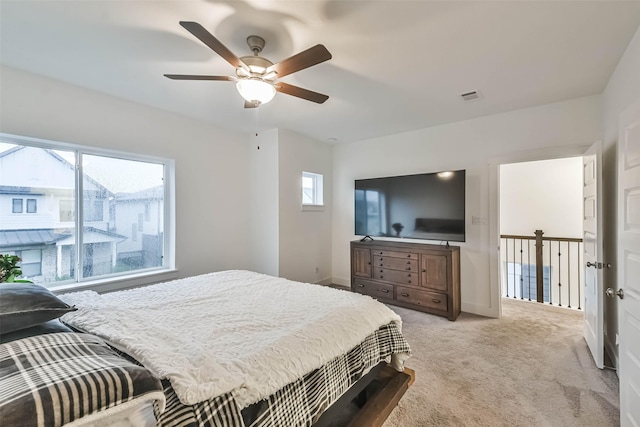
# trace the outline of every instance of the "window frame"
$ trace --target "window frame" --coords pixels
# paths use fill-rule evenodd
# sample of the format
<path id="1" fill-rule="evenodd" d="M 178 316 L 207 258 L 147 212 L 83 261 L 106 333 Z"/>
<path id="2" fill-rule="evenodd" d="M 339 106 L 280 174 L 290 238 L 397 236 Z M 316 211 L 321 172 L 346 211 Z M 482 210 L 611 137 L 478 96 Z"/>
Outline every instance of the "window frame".
<path id="1" fill-rule="evenodd" d="M 175 247 L 176 243 L 175 228 L 175 160 L 167 158 L 83 145 L 5 133 L 0 132 L 0 141 L 6 143 L 54 150 L 75 151 L 75 189 L 78 194 L 83 194 L 83 155 L 92 155 L 127 160 L 163 164 L 164 200 L 164 232 L 163 262 L 162 266 L 136 270 L 132 272 L 115 273 L 88 278 L 83 278 L 81 274 L 77 273 L 75 279 L 64 281 L 46 283 L 47 288 L 57 291 L 87 289 L 111 290 L 146 284 L 165 279 L 160 279 L 156 277 L 170 275 L 166 279 L 177 277 L 175 261 Z M 77 230 L 81 230 L 84 225 L 84 198 L 76 197 L 74 205 L 76 217 L 72 220 Z M 75 232 L 76 271 L 81 268 L 79 253 L 83 249 L 82 232 Z"/>
<path id="2" fill-rule="evenodd" d="M 27 198 L 26 201 L 26 213 L 37 213 L 37 199 L 33 198 Z M 33 202 L 34 209 L 32 210 L 30 210 L 30 203 L 28 202 Z"/>
<path id="3" fill-rule="evenodd" d="M 12 214 L 20 214 L 24 213 L 24 198 L 12 198 Z M 16 201 L 20 200 L 20 211 L 16 210 Z"/>
<path id="4" fill-rule="evenodd" d="M 312 172 L 302 171 L 301 178 L 301 189 L 300 193 L 301 197 L 301 209 L 310 211 L 315 210 L 324 210 L 324 178 L 323 174 Z M 313 184 L 312 189 L 312 203 L 305 203 L 304 198 L 304 190 L 305 188 L 303 184 L 305 178 L 311 179 Z"/>

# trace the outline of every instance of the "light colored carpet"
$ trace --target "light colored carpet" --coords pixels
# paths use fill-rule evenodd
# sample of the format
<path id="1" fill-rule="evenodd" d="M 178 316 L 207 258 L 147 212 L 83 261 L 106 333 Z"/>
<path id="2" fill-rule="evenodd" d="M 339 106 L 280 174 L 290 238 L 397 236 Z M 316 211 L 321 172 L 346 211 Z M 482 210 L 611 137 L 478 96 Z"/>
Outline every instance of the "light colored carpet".
<path id="1" fill-rule="evenodd" d="M 443 318 L 407 309 L 389 306 L 403 317 L 403 331 L 412 348 L 414 356 L 405 364 L 416 371 L 416 382 L 406 393 L 383 426 L 385 427 L 442 426 L 619 426 L 618 381 L 614 371 L 596 369 L 582 335 L 583 313 L 540 304 L 503 299 L 503 319 L 491 319 L 464 313 L 453 323 Z"/>

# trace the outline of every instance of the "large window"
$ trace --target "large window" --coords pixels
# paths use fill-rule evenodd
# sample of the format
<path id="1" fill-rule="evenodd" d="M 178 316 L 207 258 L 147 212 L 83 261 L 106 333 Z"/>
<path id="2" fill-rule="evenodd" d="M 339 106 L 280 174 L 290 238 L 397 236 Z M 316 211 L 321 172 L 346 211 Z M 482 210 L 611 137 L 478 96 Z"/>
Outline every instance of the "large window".
<path id="1" fill-rule="evenodd" d="M 115 276 L 120 277 L 149 271 L 173 268 L 173 249 L 172 232 L 166 226 L 172 222 L 167 217 L 173 210 L 170 183 L 173 165 L 171 160 L 154 158 L 0 134 L 0 215 L 0 253 L 15 253 L 22 257 L 23 276 L 37 283 L 49 286 L 78 283 Z M 17 213 L 37 213 L 38 215 L 14 215 Z"/>

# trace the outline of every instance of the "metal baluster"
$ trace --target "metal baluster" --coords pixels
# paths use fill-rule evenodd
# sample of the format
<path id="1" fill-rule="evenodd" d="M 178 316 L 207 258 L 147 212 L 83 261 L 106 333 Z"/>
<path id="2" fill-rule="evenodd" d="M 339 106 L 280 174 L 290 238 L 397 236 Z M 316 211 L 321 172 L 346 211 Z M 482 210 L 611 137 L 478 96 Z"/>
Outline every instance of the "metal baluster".
<path id="1" fill-rule="evenodd" d="M 506 275 L 507 283 L 506 290 L 506 295 L 507 299 L 509 296 L 509 292 L 508 273 L 508 239 L 505 238 L 504 241 L 505 245 L 505 249 L 504 251 L 505 255 Z"/>
<path id="2" fill-rule="evenodd" d="M 528 264 L 527 268 L 528 276 L 528 285 L 529 301 L 531 301 L 531 272 L 530 253 L 531 253 L 530 248 L 530 241 L 528 240 L 527 239 L 528 257 Z"/>
<path id="3" fill-rule="evenodd" d="M 516 240 L 514 236 L 513 241 L 513 277 L 514 289 L 514 293 L 513 297 L 515 300 L 516 296 L 516 278 L 515 263 L 516 257 L 515 253 L 516 249 Z"/>
<path id="4" fill-rule="evenodd" d="M 567 270 L 568 278 L 568 308 L 571 308 L 571 277 L 570 270 L 571 272 L 570 251 L 570 243 L 571 242 L 567 241 L 567 260 L 568 266 Z"/>
<path id="5" fill-rule="evenodd" d="M 549 300 L 549 304 L 551 305 L 553 304 L 552 299 L 552 270 L 552 243 L 553 242 L 549 241 L 549 273 L 550 271 L 549 278 L 549 293 L 550 291 Z"/>
<path id="6" fill-rule="evenodd" d="M 522 243 L 522 239 L 520 239 L 520 265 L 521 269 L 520 280 L 521 299 L 525 299 L 523 297 L 523 271 L 522 267 L 523 263 L 523 256 Z"/>
<path id="7" fill-rule="evenodd" d="M 562 287 L 561 280 L 561 252 L 560 241 L 558 241 L 558 279 L 559 297 L 559 301 L 558 306 L 562 306 L 561 301 L 561 285 Z"/>

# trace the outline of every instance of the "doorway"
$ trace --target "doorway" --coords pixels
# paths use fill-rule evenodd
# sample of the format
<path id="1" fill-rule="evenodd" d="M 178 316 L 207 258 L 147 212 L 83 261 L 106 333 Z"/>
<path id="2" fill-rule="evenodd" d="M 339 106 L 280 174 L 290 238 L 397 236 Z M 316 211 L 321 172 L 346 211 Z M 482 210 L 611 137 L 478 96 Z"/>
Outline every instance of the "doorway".
<path id="1" fill-rule="evenodd" d="M 500 266 L 501 296 L 515 300 L 530 301 L 571 309 L 581 310 L 584 304 L 584 277 L 582 273 L 583 229 L 582 177 L 583 157 L 567 157 L 555 159 L 501 164 L 499 174 L 500 224 Z"/>
<path id="2" fill-rule="evenodd" d="M 500 259 L 501 250 L 500 245 L 500 169 L 501 165 L 576 157 L 581 157 L 590 149 L 590 144 L 581 145 L 546 148 L 520 152 L 490 159 L 489 164 L 489 188 L 490 192 L 489 207 L 489 246 L 495 250 L 490 251 L 490 277 L 491 283 L 490 310 L 494 317 L 502 318 L 502 298 L 501 279 L 502 271 Z"/>

